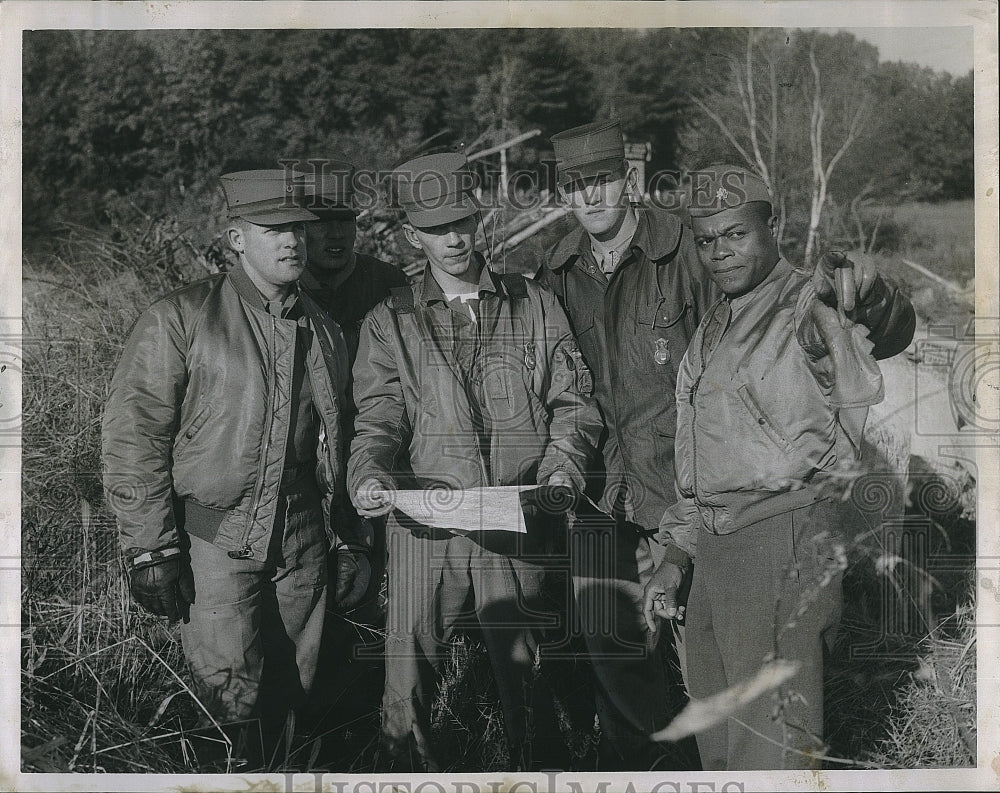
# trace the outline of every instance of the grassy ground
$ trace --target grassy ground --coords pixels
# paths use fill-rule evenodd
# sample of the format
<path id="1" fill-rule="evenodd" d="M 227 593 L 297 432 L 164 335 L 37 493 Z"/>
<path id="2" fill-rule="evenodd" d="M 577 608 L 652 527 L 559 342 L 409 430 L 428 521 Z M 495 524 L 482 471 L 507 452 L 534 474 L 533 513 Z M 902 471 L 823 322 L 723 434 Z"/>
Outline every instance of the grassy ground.
<path id="1" fill-rule="evenodd" d="M 129 599 L 118 558 L 115 523 L 104 505 L 99 479 L 99 425 L 108 381 L 131 322 L 154 298 L 207 272 L 188 245 L 171 234 L 171 223 L 150 222 L 120 229 L 115 238 L 67 227 L 42 246 L 28 239 L 24 264 L 24 366 L 22 677 L 22 759 L 24 771 L 108 772 L 226 770 L 225 737 L 192 693 L 175 630 L 140 612 Z M 929 510 L 926 500 L 910 499 L 909 516 L 925 527 L 931 554 L 900 549 L 900 567 L 888 569 L 884 545 L 856 549 L 856 563 L 847 571 L 844 627 L 831 658 L 827 708 L 831 753 L 844 760 L 879 767 L 968 766 L 975 737 L 975 646 L 969 578 L 975 526 L 962 497 Z M 912 272 L 898 260 L 905 256 L 962 285 L 972 274 L 970 206 L 966 204 L 900 207 L 894 220 L 899 240 L 876 254 L 877 262 L 912 294 L 924 321 L 958 321 L 971 315 L 968 299 Z M 376 743 L 380 686 L 378 659 L 340 663 L 341 682 L 326 693 L 326 716 L 299 728 L 305 740 L 278 764 L 301 769 L 363 772 L 380 766 Z M 453 645 L 433 721 L 441 745 L 449 748 L 450 770 L 501 770 L 505 764 L 500 717 L 485 651 L 473 637 Z M 562 710 L 564 731 L 576 768 L 593 769 L 598 734 L 568 693 Z M 885 609 L 900 609 L 917 598 L 928 604 L 905 629 L 884 637 Z M 586 669 L 571 668 L 560 671 L 564 693 L 587 688 Z M 547 241 L 537 241 L 522 258 L 544 249 Z M 952 566 L 933 568 L 934 552 Z"/>
<path id="2" fill-rule="evenodd" d="M 937 204 L 906 204 L 893 209 L 887 230 L 882 231 L 882 242 L 876 244 L 874 259 L 877 266 L 897 283 L 905 286 L 920 319 L 929 324 L 952 324 L 964 329 L 972 315 L 973 299 L 970 291 L 975 284 L 974 218 L 971 201 L 954 201 Z M 946 287 L 904 263 L 904 259 L 922 266 L 950 282 L 963 291 Z"/>

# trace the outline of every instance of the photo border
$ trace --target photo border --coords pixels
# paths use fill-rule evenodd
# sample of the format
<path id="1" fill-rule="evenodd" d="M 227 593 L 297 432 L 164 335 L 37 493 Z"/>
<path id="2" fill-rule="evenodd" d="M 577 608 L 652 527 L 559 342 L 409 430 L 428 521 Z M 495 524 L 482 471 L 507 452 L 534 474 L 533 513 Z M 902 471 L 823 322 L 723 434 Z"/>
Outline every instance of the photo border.
<path id="1" fill-rule="evenodd" d="M 8 341 L 21 335 L 21 34 L 30 29 L 357 28 L 570 27 L 761 27 L 836 28 L 849 21 L 852 28 L 970 26 L 974 37 L 975 109 L 976 323 L 984 323 L 993 354 L 1000 336 L 998 317 L 997 3 L 991 2 L 903 0 L 696 2 L 341 2 L 31 2 L 12 0 L 0 3 L 0 237 L 0 334 Z M 359 775 L 323 774 L 322 789 L 350 793 L 392 791 L 394 781 L 404 790 L 509 793 L 543 790 L 577 791 L 770 790 L 866 790 L 887 789 L 996 790 L 1000 782 L 1000 609 L 1000 581 L 993 589 L 1000 549 L 998 495 L 1000 488 L 997 436 L 978 449 L 977 666 L 978 764 L 974 769 L 712 773 L 706 772 L 510 774 L 416 775 L 384 774 Z M 20 439 L 16 433 L 0 445 L 0 712 L 0 790 L 36 791 L 61 790 L 319 790 L 315 774 L 183 775 L 21 774 L 20 765 Z M 20 371 L 13 367 L 0 374 L 0 401 L 21 413 Z M 981 410 L 1000 413 L 1000 376 L 995 370 L 982 379 L 978 403 Z"/>

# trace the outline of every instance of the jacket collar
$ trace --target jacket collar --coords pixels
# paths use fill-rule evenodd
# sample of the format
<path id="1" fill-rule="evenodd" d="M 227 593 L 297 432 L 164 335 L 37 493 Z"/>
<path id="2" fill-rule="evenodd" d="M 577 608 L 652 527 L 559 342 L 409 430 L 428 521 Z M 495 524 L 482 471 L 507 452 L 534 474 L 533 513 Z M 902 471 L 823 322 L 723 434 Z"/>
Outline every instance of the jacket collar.
<path id="1" fill-rule="evenodd" d="M 793 268 L 786 259 L 780 257 L 770 273 L 765 277 L 763 281 L 746 294 L 728 301 L 733 310 L 737 311 L 744 306 L 759 300 L 762 294 L 767 292 L 772 285 L 784 282 L 793 273 Z"/>
<path id="2" fill-rule="evenodd" d="M 679 244 L 683 228 L 680 219 L 666 210 L 652 207 L 641 207 L 637 209 L 638 225 L 629 246 L 630 249 L 638 249 L 650 259 L 658 262 L 674 251 Z M 588 233 L 579 224 L 555 246 L 547 264 L 550 269 L 556 270 L 577 260 L 590 250 L 591 242 Z"/>
<path id="3" fill-rule="evenodd" d="M 421 303 L 428 304 L 436 301 L 446 302 L 444 292 L 432 274 L 430 266 L 426 265 L 423 273 L 419 299 Z M 481 270 L 478 286 L 478 290 L 480 297 L 484 292 L 491 293 L 499 293 L 499 289 L 495 275 L 487 265 L 483 256 L 477 250 L 474 254 L 480 264 Z"/>
<path id="4" fill-rule="evenodd" d="M 240 297 L 253 308 L 266 312 L 266 306 L 263 297 L 240 263 L 227 272 L 227 278 Z M 300 290 L 297 282 L 293 286 L 293 291 L 297 296 Z"/>

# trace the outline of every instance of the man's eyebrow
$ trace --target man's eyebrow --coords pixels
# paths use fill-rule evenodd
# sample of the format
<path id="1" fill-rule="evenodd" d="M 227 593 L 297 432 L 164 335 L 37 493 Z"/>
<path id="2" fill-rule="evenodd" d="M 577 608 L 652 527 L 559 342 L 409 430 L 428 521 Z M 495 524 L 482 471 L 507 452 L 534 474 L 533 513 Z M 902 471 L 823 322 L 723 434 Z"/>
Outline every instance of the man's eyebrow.
<path id="1" fill-rule="evenodd" d="M 696 240 L 701 239 L 709 239 L 726 234 L 741 227 L 746 223 L 742 220 L 738 220 L 732 222 L 720 230 L 716 233 L 709 233 L 695 234 L 694 237 Z"/>

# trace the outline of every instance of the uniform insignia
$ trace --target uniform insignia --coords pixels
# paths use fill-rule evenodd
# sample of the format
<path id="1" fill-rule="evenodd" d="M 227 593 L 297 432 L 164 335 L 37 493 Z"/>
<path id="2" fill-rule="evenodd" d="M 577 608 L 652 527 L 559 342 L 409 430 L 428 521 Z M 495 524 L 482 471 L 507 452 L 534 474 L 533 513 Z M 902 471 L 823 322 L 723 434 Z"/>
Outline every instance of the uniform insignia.
<path id="1" fill-rule="evenodd" d="M 529 342 L 524 345 L 524 364 L 529 370 L 533 370 L 536 366 L 537 361 L 536 358 L 536 350 L 534 342 Z"/>
<path id="2" fill-rule="evenodd" d="M 656 341 L 656 350 L 654 354 L 654 359 L 657 365 L 665 365 L 670 361 L 671 357 L 668 340 L 659 337 Z"/>
<path id="3" fill-rule="evenodd" d="M 573 342 L 565 348 L 567 368 L 574 373 L 575 387 L 577 393 L 586 396 L 590 396 L 593 391 L 593 379 L 592 374 L 583 359 L 581 351 L 577 343 Z"/>

